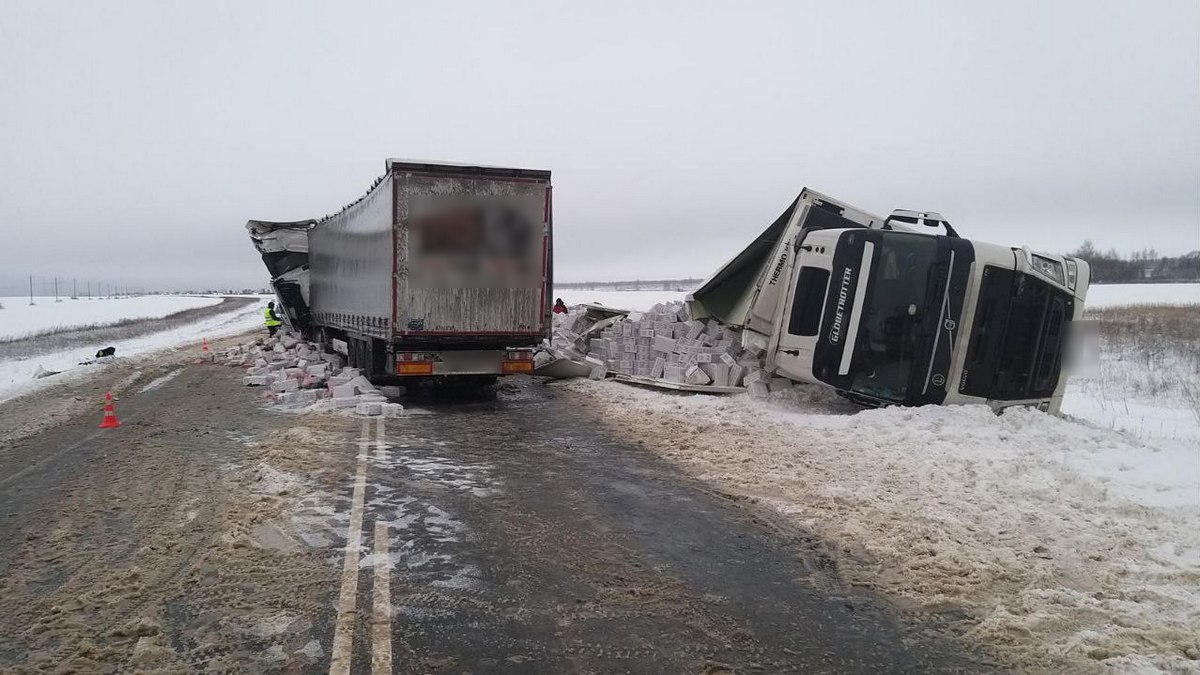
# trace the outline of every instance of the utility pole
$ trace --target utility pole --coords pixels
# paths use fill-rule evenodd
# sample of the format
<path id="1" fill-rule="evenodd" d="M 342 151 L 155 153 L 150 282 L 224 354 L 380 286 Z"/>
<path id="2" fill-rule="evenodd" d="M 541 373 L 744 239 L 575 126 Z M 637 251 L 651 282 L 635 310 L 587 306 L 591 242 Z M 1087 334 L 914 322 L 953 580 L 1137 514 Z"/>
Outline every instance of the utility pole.
<path id="1" fill-rule="evenodd" d="M 57 276 L 54 277 L 55 299 L 55 303 L 61 302 L 59 295 L 59 291 L 58 280 Z"/>
<path id="2" fill-rule="evenodd" d="M 73 281 L 73 291 L 71 299 L 76 300 L 78 299 L 77 286 L 77 280 L 73 278 L 72 283 Z"/>
<path id="3" fill-rule="evenodd" d="M 29 303 L 31 307 L 35 305 L 33 293 L 33 277 L 34 276 L 30 275 L 29 279 L 30 299 Z"/>

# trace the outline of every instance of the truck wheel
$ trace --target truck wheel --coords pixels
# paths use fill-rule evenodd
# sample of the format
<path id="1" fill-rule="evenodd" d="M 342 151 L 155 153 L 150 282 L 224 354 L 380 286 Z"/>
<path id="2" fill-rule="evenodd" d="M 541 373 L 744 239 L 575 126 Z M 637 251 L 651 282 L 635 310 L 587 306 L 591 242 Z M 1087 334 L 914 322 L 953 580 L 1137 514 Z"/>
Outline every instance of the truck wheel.
<path id="1" fill-rule="evenodd" d="M 390 374 L 387 368 L 387 348 L 385 342 L 376 338 L 368 337 L 362 341 L 362 359 L 364 371 L 370 381 L 375 381 Z"/>
<path id="2" fill-rule="evenodd" d="M 347 336 L 347 360 L 350 366 L 364 371 L 365 361 L 363 357 L 363 341 L 357 338 Z"/>

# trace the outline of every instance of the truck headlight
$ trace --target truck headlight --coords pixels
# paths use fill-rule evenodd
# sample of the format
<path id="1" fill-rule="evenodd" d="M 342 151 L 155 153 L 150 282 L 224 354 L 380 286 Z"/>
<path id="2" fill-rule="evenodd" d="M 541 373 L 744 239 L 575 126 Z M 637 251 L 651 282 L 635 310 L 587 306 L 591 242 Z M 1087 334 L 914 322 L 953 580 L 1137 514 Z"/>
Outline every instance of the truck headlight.
<path id="1" fill-rule="evenodd" d="M 1071 259 L 1067 259 L 1065 262 L 1066 268 L 1066 275 L 1068 288 L 1072 291 L 1076 290 L 1077 280 L 1077 265 L 1075 260 Z"/>
<path id="2" fill-rule="evenodd" d="M 1032 265 L 1037 271 L 1060 284 L 1064 286 L 1065 281 L 1064 277 L 1063 266 L 1060 262 L 1044 256 L 1033 254 L 1031 258 Z"/>

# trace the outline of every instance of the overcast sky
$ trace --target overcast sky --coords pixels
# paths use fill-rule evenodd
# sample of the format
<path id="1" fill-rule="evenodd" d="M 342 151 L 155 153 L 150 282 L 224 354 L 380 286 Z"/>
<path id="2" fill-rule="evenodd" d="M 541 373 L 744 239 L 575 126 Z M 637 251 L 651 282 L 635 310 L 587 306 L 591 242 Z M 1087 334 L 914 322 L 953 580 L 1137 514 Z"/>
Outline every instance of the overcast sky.
<path id="1" fill-rule="evenodd" d="M 262 286 L 266 275 L 244 232 L 246 219 L 301 219 L 331 212 L 362 194 L 390 155 L 551 169 L 555 186 L 556 274 L 562 280 L 704 276 L 757 235 L 806 185 L 876 214 L 902 208 L 940 210 L 965 237 L 1056 251 L 1072 249 L 1085 239 L 1124 251 L 1149 247 L 1174 255 L 1200 248 L 1200 4 L 1194 0 L 1139 2 L 989 2 L 529 3 L 163 2 L 79 3 L 1 0 L 0 22 L 0 296 L 28 274 L 85 278 L 146 287 Z"/>

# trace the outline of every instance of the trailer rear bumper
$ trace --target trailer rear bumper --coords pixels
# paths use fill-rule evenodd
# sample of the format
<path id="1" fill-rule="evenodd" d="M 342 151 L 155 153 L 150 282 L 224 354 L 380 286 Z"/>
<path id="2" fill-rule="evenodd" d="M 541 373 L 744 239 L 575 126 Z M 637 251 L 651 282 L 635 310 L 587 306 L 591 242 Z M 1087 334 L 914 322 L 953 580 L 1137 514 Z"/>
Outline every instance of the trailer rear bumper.
<path id="1" fill-rule="evenodd" d="M 533 371 L 533 349 L 506 349 L 502 350 L 463 350 L 443 351 L 425 350 L 417 352 L 394 352 L 392 373 L 401 377 L 428 377 L 527 374 Z"/>

